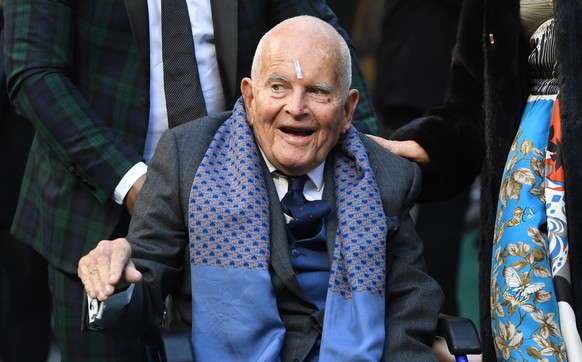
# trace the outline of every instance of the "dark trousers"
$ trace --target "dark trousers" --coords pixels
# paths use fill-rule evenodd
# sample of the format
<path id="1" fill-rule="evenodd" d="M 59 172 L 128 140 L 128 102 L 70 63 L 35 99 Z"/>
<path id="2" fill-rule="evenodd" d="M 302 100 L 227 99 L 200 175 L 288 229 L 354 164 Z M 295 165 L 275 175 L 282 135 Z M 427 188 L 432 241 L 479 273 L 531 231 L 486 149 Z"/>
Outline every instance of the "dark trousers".
<path id="1" fill-rule="evenodd" d="M 470 200 L 469 188 L 455 198 L 446 201 L 418 204 L 418 212 L 416 222 L 416 230 L 423 241 L 424 249 L 424 255 L 427 266 L 428 272 L 440 285 L 445 295 L 445 302 L 442 312 L 452 315 L 458 315 L 457 282 L 459 259 L 462 238 L 465 231 L 465 219 Z"/>
<path id="2" fill-rule="evenodd" d="M 0 232 L 0 360 L 7 362 L 19 361 L 26 362 L 46 362 L 50 346 L 52 332 L 51 323 L 51 299 L 47 282 L 47 262 L 34 250 L 9 234 L 8 227 L 3 227 Z"/>

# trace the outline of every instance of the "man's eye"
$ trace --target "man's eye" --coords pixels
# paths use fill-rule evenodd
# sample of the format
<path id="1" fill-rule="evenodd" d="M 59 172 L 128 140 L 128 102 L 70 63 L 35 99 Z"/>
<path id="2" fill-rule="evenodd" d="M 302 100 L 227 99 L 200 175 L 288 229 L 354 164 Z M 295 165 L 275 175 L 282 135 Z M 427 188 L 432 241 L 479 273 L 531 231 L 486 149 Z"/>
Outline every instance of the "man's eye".
<path id="1" fill-rule="evenodd" d="M 269 88 L 270 96 L 273 97 L 277 98 L 281 98 L 286 96 L 288 90 L 286 86 L 284 84 L 278 83 L 272 83 L 274 84 L 270 84 Z"/>
<path id="2" fill-rule="evenodd" d="M 329 93 L 327 90 L 319 88 L 313 88 L 309 90 L 309 94 L 311 98 L 319 102 L 328 102 L 330 99 Z"/>

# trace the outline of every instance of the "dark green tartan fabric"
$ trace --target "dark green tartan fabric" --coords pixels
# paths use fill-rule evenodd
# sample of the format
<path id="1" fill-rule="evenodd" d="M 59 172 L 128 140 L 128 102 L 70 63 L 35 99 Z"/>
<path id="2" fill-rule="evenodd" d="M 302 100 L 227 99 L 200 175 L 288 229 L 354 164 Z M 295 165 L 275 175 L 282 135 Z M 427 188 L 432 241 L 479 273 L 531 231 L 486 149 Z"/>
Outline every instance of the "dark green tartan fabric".
<path id="1" fill-rule="evenodd" d="M 5 7 L 6 62 L 9 94 L 17 109 L 34 125 L 36 132 L 21 189 L 21 195 L 12 230 L 14 234 L 34 247 L 54 266 L 76 274 L 78 259 L 101 239 L 110 237 L 124 208 L 114 203 L 110 196 L 122 177 L 133 165 L 141 160 L 148 123 L 148 74 L 142 66 L 122 0 L 55 1 L 51 0 L 9 0 Z"/>
<path id="2" fill-rule="evenodd" d="M 5 11 L 8 86 L 12 101 L 37 130 L 21 190 L 20 200 L 12 230 L 16 236 L 32 245 L 54 266 L 75 274 L 78 260 L 102 239 L 125 235 L 112 235 L 124 208 L 111 200 L 113 190 L 127 171 L 142 158 L 149 116 L 149 66 L 139 60 L 148 56 L 139 53 L 125 5 L 129 0 L 12 0 L 7 0 Z M 300 0 L 242 1 L 238 2 L 238 34 L 233 34 L 233 42 L 238 38 L 238 79 L 248 75 L 255 47 L 264 32 L 282 20 L 300 14 L 319 16 L 337 26 L 337 20 L 321 0 Z M 360 89 L 361 97 L 354 124 L 360 131 L 374 133 L 376 129 L 375 116 L 360 67 L 355 65 L 353 87 Z M 353 44 L 348 40 L 354 58 Z M 228 99 L 229 104 L 234 104 L 235 99 Z"/>

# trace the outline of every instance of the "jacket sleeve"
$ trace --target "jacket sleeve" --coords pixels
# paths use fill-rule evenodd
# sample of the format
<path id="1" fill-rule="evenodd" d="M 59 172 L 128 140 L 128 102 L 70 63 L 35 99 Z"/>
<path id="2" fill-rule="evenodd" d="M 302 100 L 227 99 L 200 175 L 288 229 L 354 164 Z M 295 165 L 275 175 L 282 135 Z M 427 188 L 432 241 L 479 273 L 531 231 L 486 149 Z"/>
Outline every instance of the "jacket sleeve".
<path id="1" fill-rule="evenodd" d="M 165 314 L 165 299 L 179 284 L 183 280 L 185 251 L 188 246 L 188 232 L 185 225 L 184 206 L 181 200 L 180 154 L 174 133 L 170 130 L 162 135 L 148 169 L 147 178 L 142 188 L 134 210 L 127 238 L 132 247 L 132 260 L 137 268 L 142 274 L 142 281 L 136 284 L 129 301 L 123 310 L 111 311 L 114 316 L 108 315 L 106 308 L 100 325 L 106 334 L 138 337 L 154 326 L 162 324 Z"/>
<path id="2" fill-rule="evenodd" d="M 377 134 L 377 117 L 374 110 L 370 93 L 360 64 L 357 56 L 354 43 L 346 31 L 339 24 L 337 17 L 325 2 L 324 0 L 274 0 L 268 2 L 270 13 L 268 18 L 270 22 L 269 27 L 275 26 L 279 22 L 293 16 L 304 15 L 308 15 L 315 16 L 331 24 L 342 36 L 345 40 L 350 50 L 352 61 L 352 84 L 351 88 L 359 90 L 360 95 L 359 102 L 353 117 L 353 124 L 359 132 Z"/>
<path id="3" fill-rule="evenodd" d="M 7 87 L 13 104 L 33 125 L 39 137 L 50 147 L 52 158 L 54 154 L 69 172 L 85 182 L 89 189 L 100 202 L 105 203 L 125 173 L 142 158 L 138 152 L 123 141 L 120 135 L 120 126 L 115 132 L 111 126 L 112 120 L 105 121 L 101 114 L 105 113 L 128 112 L 129 89 L 135 85 L 121 79 L 133 73 L 136 66 L 130 67 L 129 51 L 133 48 L 127 44 L 132 35 L 129 29 L 129 23 L 125 24 L 123 3 L 107 2 L 100 11 L 112 13 L 108 15 L 96 14 L 83 3 L 72 0 L 8 0 L 5 5 L 6 57 Z M 101 93 L 109 93 L 109 102 L 89 102 L 88 97 L 95 99 L 96 87 L 101 87 Z M 118 34 L 117 39 L 111 39 L 111 32 Z M 113 65 L 116 73 L 123 68 L 120 74 L 111 74 Z M 147 119 L 143 120 L 147 128 Z"/>
<path id="4" fill-rule="evenodd" d="M 130 302 L 126 306 L 125 310 L 115 316 L 115 320 L 107 319 L 107 333 L 132 337 L 141 336 L 151 328 L 164 323 L 169 323 L 189 329 L 192 323 L 191 308 L 190 256 L 189 251 L 188 211 L 193 179 L 216 130 L 232 112 L 225 112 L 194 122 L 190 122 L 166 131 L 161 136 L 148 169 L 147 177 L 138 197 L 131 220 L 127 237 L 132 249 L 132 260 L 137 268 L 142 274 L 142 281 L 135 285 Z M 172 309 L 166 310 L 166 296 L 172 295 Z M 173 319 L 166 318 L 166 312 Z"/>
<path id="5" fill-rule="evenodd" d="M 414 203 L 420 189 L 420 170 L 415 166 L 415 175 L 411 181 L 411 185 L 398 217 L 391 216 L 388 220 L 389 233 L 387 243 L 387 254 L 388 266 L 386 280 L 386 341 L 384 357 L 387 361 L 394 360 L 437 361 L 431 346 L 435 336 L 439 312 L 444 299 L 441 289 L 434 279 L 427 274 L 422 253 L 423 248 L 421 239 L 416 233 L 412 219 L 409 213 Z"/>
<path id="6" fill-rule="evenodd" d="M 390 138 L 398 140 L 414 140 L 424 148 L 430 157 L 434 167 L 423 172 L 423 189 L 420 197 L 420 201 L 427 201 L 450 198 L 471 184 L 480 171 L 482 162 L 485 156 L 485 141 L 483 105 L 484 98 L 483 89 L 484 60 L 483 47 L 484 42 L 483 27 L 483 0 L 465 0 L 461 15 L 457 42 L 453 51 L 451 71 L 444 102 L 440 107 L 430 110 L 427 114 L 396 130 Z"/>
<path id="7" fill-rule="evenodd" d="M 418 166 L 383 149 L 374 142 L 364 137 L 363 141 L 369 153 L 369 160 L 374 169 L 384 208 L 387 218 L 388 233 L 386 243 L 386 322 L 386 338 L 383 361 L 437 361 L 436 357 L 431 348 L 436 332 L 438 317 L 444 298 L 443 292 L 437 282 L 427 274 L 423 254 L 423 244 L 415 229 L 410 212 L 415 203 L 421 187 L 421 173 Z"/>

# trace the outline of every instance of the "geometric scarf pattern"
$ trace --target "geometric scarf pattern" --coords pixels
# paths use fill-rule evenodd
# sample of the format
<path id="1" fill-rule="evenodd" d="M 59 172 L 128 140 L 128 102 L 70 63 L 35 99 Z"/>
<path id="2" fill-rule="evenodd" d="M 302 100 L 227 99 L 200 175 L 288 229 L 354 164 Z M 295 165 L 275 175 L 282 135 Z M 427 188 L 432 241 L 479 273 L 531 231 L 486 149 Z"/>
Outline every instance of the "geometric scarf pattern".
<path id="1" fill-rule="evenodd" d="M 350 131 L 339 145 L 340 151 L 336 156 L 335 188 L 337 211 L 339 220 L 333 259 L 334 267 L 331 272 L 331 289 L 346 298 L 350 298 L 353 292 L 367 292 L 384 297 L 385 287 L 385 245 L 387 226 L 384 212 L 377 185 L 364 148 L 355 129 L 351 127 Z"/>
<path id="2" fill-rule="evenodd" d="M 277 360 L 285 333 L 279 317 L 274 293 L 270 279 L 270 222 L 269 199 L 258 150 L 244 111 L 242 96 L 236 103 L 232 114 L 217 131 L 195 175 L 190 198 L 189 225 L 193 317 L 192 341 L 197 360 Z M 354 127 L 339 141 L 334 170 L 336 206 L 338 225 L 328 287 L 320 354 L 320 360 L 345 359 L 346 346 L 350 354 L 380 359 L 384 343 L 385 246 L 387 227 L 378 188 L 364 148 Z"/>

